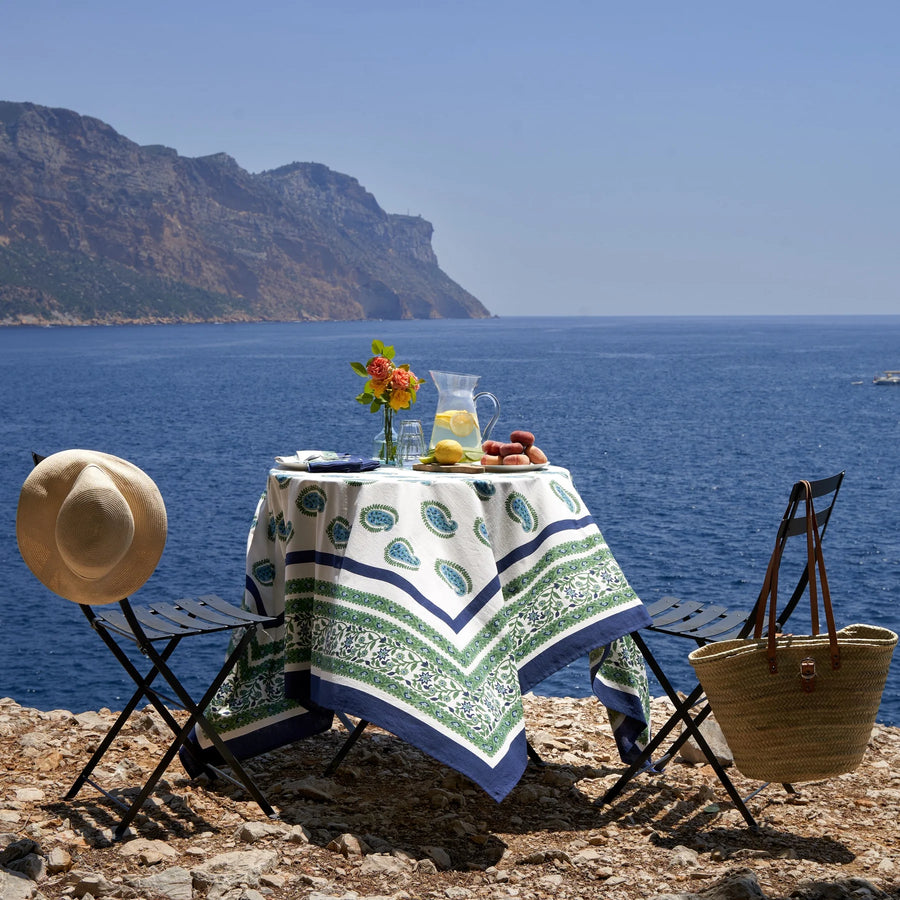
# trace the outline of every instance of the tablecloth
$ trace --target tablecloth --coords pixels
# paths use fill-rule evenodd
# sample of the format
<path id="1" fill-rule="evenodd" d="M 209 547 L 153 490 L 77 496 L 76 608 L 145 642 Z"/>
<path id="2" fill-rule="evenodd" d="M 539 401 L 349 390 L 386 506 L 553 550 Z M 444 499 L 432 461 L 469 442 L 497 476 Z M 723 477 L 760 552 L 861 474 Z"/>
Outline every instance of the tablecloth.
<path id="1" fill-rule="evenodd" d="M 437 474 L 390 468 L 362 474 L 310 473 L 272 469 L 249 536 L 244 604 L 247 609 L 285 616 L 281 628 L 259 633 L 208 712 L 236 754 L 246 757 L 330 728 L 333 709 L 371 721 L 466 775 L 499 801 L 518 782 L 527 762 L 522 694 L 568 663 L 592 650 L 591 670 L 594 691 L 611 712 L 620 750 L 626 759 L 645 739 L 648 695 L 642 660 L 627 635 L 650 621 L 564 468 L 552 466 L 522 473 Z"/>

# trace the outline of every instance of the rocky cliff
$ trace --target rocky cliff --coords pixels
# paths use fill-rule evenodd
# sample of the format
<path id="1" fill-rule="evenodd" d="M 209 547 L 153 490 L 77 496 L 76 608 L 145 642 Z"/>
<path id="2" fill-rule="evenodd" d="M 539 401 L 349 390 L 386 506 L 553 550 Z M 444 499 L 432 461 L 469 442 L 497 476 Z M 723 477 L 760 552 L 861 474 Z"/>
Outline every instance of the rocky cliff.
<path id="1" fill-rule="evenodd" d="M 139 146 L 101 121 L 62 109 L 0 101 L 0 324 L 38 323 L 445 318 L 487 317 L 488 310 L 440 269 L 431 245 L 432 225 L 422 218 L 387 214 L 356 179 L 315 163 L 297 163 L 252 175 L 224 153 L 191 159 L 163 146 Z"/>

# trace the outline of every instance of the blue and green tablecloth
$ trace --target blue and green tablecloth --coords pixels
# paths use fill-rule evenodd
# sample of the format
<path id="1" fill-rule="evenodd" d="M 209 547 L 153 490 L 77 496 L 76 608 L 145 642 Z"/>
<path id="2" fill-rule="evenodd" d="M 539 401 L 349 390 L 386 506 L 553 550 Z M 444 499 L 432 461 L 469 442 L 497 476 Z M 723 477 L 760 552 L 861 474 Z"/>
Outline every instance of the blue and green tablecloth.
<path id="1" fill-rule="evenodd" d="M 251 756 L 331 727 L 334 710 L 373 722 L 471 778 L 499 801 L 518 783 L 527 762 L 522 694 L 568 663 L 592 651 L 591 672 L 594 691 L 608 709 L 624 760 L 646 740 L 648 694 L 642 659 L 627 634 L 650 623 L 648 615 L 620 569 L 564 468 L 551 467 L 523 472 L 448 474 L 384 468 L 366 473 L 315 473 L 272 469 L 248 541 L 244 605 L 251 610 L 284 615 L 282 627 L 259 633 L 216 699 L 209 715 L 238 756 Z"/>

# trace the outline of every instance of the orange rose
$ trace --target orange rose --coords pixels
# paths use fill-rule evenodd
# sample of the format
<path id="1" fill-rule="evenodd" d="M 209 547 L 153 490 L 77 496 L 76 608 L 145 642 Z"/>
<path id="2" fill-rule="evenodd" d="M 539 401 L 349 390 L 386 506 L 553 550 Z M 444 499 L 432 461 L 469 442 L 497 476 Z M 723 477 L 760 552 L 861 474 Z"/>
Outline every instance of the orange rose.
<path id="1" fill-rule="evenodd" d="M 390 360 L 382 356 L 376 356 L 367 365 L 366 370 L 374 382 L 386 382 L 391 376 L 393 366 Z"/>

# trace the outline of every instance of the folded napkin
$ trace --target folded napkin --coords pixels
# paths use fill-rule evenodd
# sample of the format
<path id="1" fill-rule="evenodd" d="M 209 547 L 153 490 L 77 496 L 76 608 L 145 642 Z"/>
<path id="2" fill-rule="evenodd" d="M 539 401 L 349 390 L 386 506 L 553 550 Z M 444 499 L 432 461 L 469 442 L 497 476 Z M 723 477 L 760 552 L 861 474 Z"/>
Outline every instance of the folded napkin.
<path id="1" fill-rule="evenodd" d="M 380 463 L 374 459 L 346 454 L 339 454 L 333 451 L 327 451 L 313 450 L 305 451 L 299 450 L 294 456 L 286 457 L 275 457 L 275 461 L 280 465 L 289 468 L 314 472 L 348 472 L 367 471 L 379 467 Z"/>
<path id="2" fill-rule="evenodd" d="M 373 470 L 380 466 L 380 461 L 373 459 L 348 454 L 334 459 L 312 459 L 308 461 L 308 471 L 313 472 L 357 472 Z"/>

